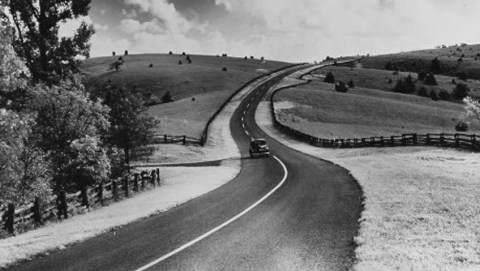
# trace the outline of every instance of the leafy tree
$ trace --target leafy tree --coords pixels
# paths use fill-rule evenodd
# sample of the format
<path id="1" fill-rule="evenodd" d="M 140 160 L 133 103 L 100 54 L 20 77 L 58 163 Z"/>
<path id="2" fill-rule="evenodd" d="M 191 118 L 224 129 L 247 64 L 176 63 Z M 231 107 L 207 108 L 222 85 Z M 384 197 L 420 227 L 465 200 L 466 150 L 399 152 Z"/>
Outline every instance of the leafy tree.
<path id="1" fill-rule="evenodd" d="M 125 87 L 120 88 L 112 87 L 108 87 L 109 97 L 105 102 L 110 108 L 110 121 L 109 142 L 123 151 L 125 167 L 129 173 L 131 159 L 133 150 L 142 146 L 148 145 L 152 140 L 154 133 L 153 128 L 159 123 L 154 119 L 146 114 L 147 109 L 140 94 L 135 94 Z"/>
<path id="2" fill-rule="evenodd" d="M 419 81 L 424 81 L 427 74 L 424 72 L 422 71 L 418 73 L 417 78 Z"/>
<path id="3" fill-rule="evenodd" d="M 407 77 L 398 80 L 393 90 L 394 92 L 405 93 L 412 93 L 416 91 L 416 87 L 412 77 L 413 76 L 409 75 Z"/>
<path id="4" fill-rule="evenodd" d="M 471 97 L 466 97 L 463 101 L 465 102 L 466 106 L 466 119 L 469 120 L 473 120 L 480 121 L 480 102 L 477 100 Z"/>
<path id="5" fill-rule="evenodd" d="M 458 99 L 463 99 L 468 96 L 467 95 L 470 90 L 467 86 L 467 85 L 462 83 L 458 83 L 454 89 L 453 92 L 455 98 Z"/>
<path id="6" fill-rule="evenodd" d="M 15 49 L 18 55 L 26 60 L 26 64 L 32 75 L 34 82 L 39 82 L 58 83 L 60 78 L 64 78 L 73 72 L 77 72 L 79 63 L 77 57 L 89 57 L 89 52 L 90 46 L 89 41 L 94 32 L 93 26 L 87 24 L 84 20 L 71 37 L 59 37 L 59 28 L 61 23 L 84 16 L 88 15 L 91 0 L 13 0 L 8 3 L 11 16 L 15 25 L 16 33 L 14 43 Z"/>
<path id="7" fill-rule="evenodd" d="M 425 97 L 429 97 L 429 95 L 426 88 L 423 86 L 421 87 L 419 88 L 421 89 L 419 89 L 417 94 L 420 96 Z"/>
<path id="8" fill-rule="evenodd" d="M 351 78 L 348 83 L 348 87 L 351 88 L 355 88 L 355 85 L 353 80 Z"/>
<path id="9" fill-rule="evenodd" d="M 101 180 L 109 174 L 109 162 L 106 155 L 106 151 L 102 146 L 100 138 L 109 129 L 108 108 L 99 102 L 93 102 L 86 93 L 82 85 L 77 81 L 63 82 L 59 86 L 49 87 L 38 85 L 33 92 L 34 97 L 28 107 L 37 112 L 35 119 L 36 123 L 33 132 L 36 136 L 36 140 L 41 148 L 49 153 L 53 168 L 53 186 L 56 191 L 73 191 Z"/>
<path id="10" fill-rule="evenodd" d="M 458 72 L 457 75 L 458 79 L 465 81 L 467 81 L 468 77 L 468 75 L 466 71 L 461 71 L 463 72 Z"/>
<path id="11" fill-rule="evenodd" d="M 348 91 L 348 88 L 346 84 L 342 81 L 339 82 L 339 83 L 335 85 L 335 90 L 338 92 L 342 92 L 344 93 Z"/>
<path id="12" fill-rule="evenodd" d="M 117 73 L 120 69 L 120 68 L 124 63 L 124 62 L 123 58 L 120 57 L 119 59 L 111 63 L 109 67 L 109 70 L 115 70 Z"/>
<path id="13" fill-rule="evenodd" d="M 329 83 L 333 83 L 331 84 L 335 83 L 335 78 L 332 72 L 328 72 L 325 78 L 324 77 L 324 82 Z"/>
<path id="14" fill-rule="evenodd" d="M 12 202 L 16 204 L 23 204 L 37 196 L 41 197 L 45 197 L 49 190 L 50 167 L 46 153 L 34 145 L 31 139 L 32 135 L 32 118 L 24 114 L 19 114 L 10 110 L 0 109 L 0 202 Z"/>
<path id="15" fill-rule="evenodd" d="M 442 69 L 441 68 L 441 64 L 437 57 L 435 58 L 431 61 L 430 67 L 430 71 L 435 74 L 437 74 L 441 73 Z"/>
<path id="16" fill-rule="evenodd" d="M 425 78 L 424 81 L 425 84 L 428 85 L 436 85 L 438 84 L 435 77 L 433 73 L 428 73 Z"/>
<path id="17" fill-rule="evenodd" d="M 161 99 L 162 103 L 166 103 L 173 102 L 173 101 L 170 91 L 167 91 L 162 97 Z"/>
<path id="18" fill-rule="evenodd" d="M 433 89 L 430 93 L 430 98 L 434 101 L 440 100 L 439 99 L 439 98 L 437 94 Z"/>

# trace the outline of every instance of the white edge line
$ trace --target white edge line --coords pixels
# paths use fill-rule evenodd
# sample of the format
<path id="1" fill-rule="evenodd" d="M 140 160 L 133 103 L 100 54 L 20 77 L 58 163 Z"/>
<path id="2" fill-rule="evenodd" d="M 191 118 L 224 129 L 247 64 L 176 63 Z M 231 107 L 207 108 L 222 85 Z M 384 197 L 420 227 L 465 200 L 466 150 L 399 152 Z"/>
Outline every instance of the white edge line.
<path id="1" fill-rule="evenodd" d="M 273 158 L 277 160 L 283 168 L 284 171 L 284 175 L 280 183 L 276 186 L 259 200 L 252 205 L 247 208 L 243 211 L 222 224 L 216 227 L 193 240 L 168 253 L 153 261 L 148 264 L 141 267 L 134 271 L 143 271 L 155 265 L 176 254 L 184 250 L 202 240 L 230 224 L 238 219 L 247 213 L 260 204 L 269 197 L 284 184 L 288 176 L 288 171 L 284 163 L 278 158 L 274 154 Z"/>
<path id="2" fill-rule="evenodd" d="M 245 132 L 248 136 L 250 135 L 248 131 L 246 129 Z"/>

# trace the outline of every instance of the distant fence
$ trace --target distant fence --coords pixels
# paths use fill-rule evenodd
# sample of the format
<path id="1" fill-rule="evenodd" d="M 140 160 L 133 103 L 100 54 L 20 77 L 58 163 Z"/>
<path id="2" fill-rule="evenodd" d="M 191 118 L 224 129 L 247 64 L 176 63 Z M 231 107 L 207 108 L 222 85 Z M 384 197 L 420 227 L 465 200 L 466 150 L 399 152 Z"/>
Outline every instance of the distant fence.
<path id="1" fill-rule="evenodd" d="M 42 226 L 47 221 L 57 219 L 66 219 L 71 216 L 95 206 L 102 206 L 110 202 L 115 202 L 127 198 L 148 188 L 160 185 L 160 170 L 157 168 L 149 172 L 144 171 L 125 178 L 101 183 L 92 188 L 84 189 L 75 193 L 69 194 L 62 192 L 55 196 L 52 196 L 44 202 L 40 198 L 36 198 L 29 204 L 22 206 L 17 206 L 11 203 L 6 206 L 0 207 L 0 213 L 3 213 L 1 224 L 1 228 L 13 234 L 17 227 L 29 228 Z"/>
<path id="2" fill-rule="evenodd" d="M 314 136 L 294 129 L 283 124 L 277 119 L 274 106 L 274 96 L 278 91 L 304 84 L 304 83 L 285 87 L 276 90 L 271 94 L 270 105 L 274 126 L 281 131 L 298 140 L 309 143 L 314 146 L 328 148 L 353 148 L 376 147 L 416 146 L 430 146 L 449 147 L 465 149 L 476 151 L 480 151 L 480 136 L 473 134 L 468 134 L 454 133 L 456 134 L 434 133 L 420 134 L 414 133 L 398 135 L 360 138 L 336 139 L 327 139 Z"/>
<path id="3" fill-rule="evenodd" d="M 154 144 L 177 144 L 179 143 L 183 145 L 191 144 L 196 145 L 203 145 L 202 140 L 184 135 L 179 136 L 169 135 L 160 135 L 156 134 L 158 135 L 154 135 L 152 142 Z"/>

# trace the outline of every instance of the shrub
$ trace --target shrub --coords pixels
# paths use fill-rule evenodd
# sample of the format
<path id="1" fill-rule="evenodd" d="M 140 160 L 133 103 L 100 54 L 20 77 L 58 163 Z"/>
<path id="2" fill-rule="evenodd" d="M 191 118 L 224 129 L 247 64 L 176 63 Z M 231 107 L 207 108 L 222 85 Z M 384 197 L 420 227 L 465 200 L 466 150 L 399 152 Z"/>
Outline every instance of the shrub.
<path id="1" fill-rule="evenodd" d="M 441 100 L 447 101 L 450 100 L 450 93 L 447 91 L 443 89 L 441 90 L 440 91 L 438 95 L 438 98 Z"/>
<path id="2" fill-rule="evenodd" d="M 463 58 L 460 57 L 457 61 L 458 62 L 463 62 Z"/>
<path id="3" fill-rule="evenodd" d="M 146 106 L 151 106 L 155 105 L 163 103 L 162 102 L 162 100 L 156 96 L 155 95 L 151 95 L 147 100 L 145 103 Z"/>
<path id="4" fill-rule="evenodd" d="M 452 78 L 452 82 L 451 80 L 452 84 L 456 85 L 457 84 L 456 80 Z"/>
<path id="5" fill-rule="evenodd" d="M 153 66 L 153 64 L 151 62 L 149 65 L 149 68 L 152 68 Z"/>
<path id="6" fill-rule="evenodd" d="M 227 72 L 225 71 L 227 71 L 227 67 L 223 67 L 222 70 L 223 71 Z"/>
<path id="7" fill-rule="evenodd" d="M 162 97 L 161 99 L 162 103 L 167 103 L 172 102 L 174 101 L 171 95 L 170 91 L 167 91 Z"/>
<path id="8" fill-rule="evenodd" d="M 179 65 L 182 65 L 183 63 L 180 59 L 178 62 Z"/>
<path id="9" fill-rule="evenodd" d="M 128 54 L 128 50 L 125 50 L 124 55 L 127 56 L 128 56 L 129 52 Z"/>
<path id="10" fill-rule="evenodd" d="M 457 99 L 461 99 L 465 98 L 470 90 L 467 86 L 466 84 L 460 83 L 458 84 L 457 84 L 453 91 L 454 97 Z"/>
<path id="11" fill-rule="evenodd" d="M 436 92 L 432 90 L 430 93 L 430 98 L 434 101 L 440 100 L 439 99 L 439 98 Z"/>
<path id="12" fill-rule="evenodd" d="M 348 83 L 348 87 L 351 88 L 355 88 L 355 85 L 352 79 L 350 79 L 350 81 Z"/>
<path id="13" fill-rule="evenodd" d="M 115 51 L 112 51 L 112 56 L 115 56 L 116 55 Z"/>
<path id="14" fill-rule="evenodd" d="M 403 79 L 399 79 L 396 84 L 393 90 L 394 92 L 403 93 L 413 93 L 416 91 L 416 87 L 412 77 L 413 76 L 409 75 Z"/>
<path id="15" fill-rule="evenodd" d="M 418 91 L 418 96 L 427 97 L 429 97 L 429 93 L 428 93 L 426 88 L 423 85 Z"/>
<path id="16" fill-rule="evenodd" d="M 441 64 L 439 60 L 437 59 L 439 58 L 434 58 L 431 62 L 430 67 L 430 71 L 435 74 L 437 74 L 441 72 Z"/>
<path id="17" fill-rule="evenodd" d="M 417 76 L 417 79 L 420 81 L 424 81 L 427 74 L 426 73 L 422 71 L 423 72 L 419 72 Z"/>
<path id="18" fill-rule="evenodd" d="M 455 126 L 455 130 L 459 132 L 463 132 L 468 131 L 469 126 L 468 125 L 466 122 L 463 122 L 462 121 L 458 122 Z"/>
<path id="19" fill-rule="evenodd" d="M 328 72 L 325 78 L 324 77 L 324 82 L 329 83 L 333 83 L 331 84 L 335 83 L 335 78 L 332 72 Z"/>
<path id="20" fill-rule="evenodd" d="M 346 85 L 343 81 L 340 81 L 339 83 L 335 85 L 335 90 L 338 92 L 346 93 L 348 91 L 348 87 Z"/>
<path id="21" fill-rule="evenodd" d="M 391 78 L 388 79 L 388 84 L 392 84 L 393 82 Z"/>
<path id="22" fill-rule="evenodd" d="M 184 52 L 182 52 L 182 55 L 185 56 L 187 54 Z"/>
<path id="23" fill-rule="evenodd" d="M 173 55 L 173 52 L 171 51 L 169 51 L 169 55 Z"/>
<path id="24" fill-rule="evenodd" d="M 436 85 L 438 84 L 435 77 L 433 73 L 428 73 L 425 78 L 424 83 L 427 85 Z"/>
<path id="25" fill-rule="evenodd" d="M 465 81 L 467 81 L 468 77 L 468 75 L 466 71 L 461 71 L 463 72 L 459 72 L 456 74 L 458 79 Z"/>

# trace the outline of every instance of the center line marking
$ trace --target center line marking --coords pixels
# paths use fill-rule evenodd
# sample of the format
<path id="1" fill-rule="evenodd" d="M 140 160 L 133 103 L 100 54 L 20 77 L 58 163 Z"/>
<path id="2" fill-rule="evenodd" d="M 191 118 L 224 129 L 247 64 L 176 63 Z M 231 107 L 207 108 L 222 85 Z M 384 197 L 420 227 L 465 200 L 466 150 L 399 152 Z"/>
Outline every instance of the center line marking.
<path id="1" fill-rule="evenodd" d="M 193 240 L 187 243 L 165 255 L 153 261 L 148 264 L 137 269 L 134 271 L 143 271 L 155 265 L 176 254 L 188 248 L 218 231 L 240 218 L 267 199 L 269 197 L 284 184 L 288 176 L 288 171 L 284 163 L 277 157 L 273 154 L 273 158 L 277 160 L 282 167 L 284 171 L 284 175 L 280 183 L 276 186 L 269 192 L 259 200 L 252 205 L 247 208 L 243 211 L 222 224 L 207 232 Z"/>

